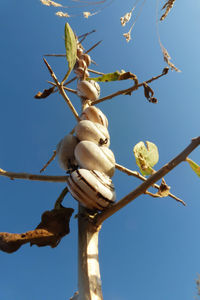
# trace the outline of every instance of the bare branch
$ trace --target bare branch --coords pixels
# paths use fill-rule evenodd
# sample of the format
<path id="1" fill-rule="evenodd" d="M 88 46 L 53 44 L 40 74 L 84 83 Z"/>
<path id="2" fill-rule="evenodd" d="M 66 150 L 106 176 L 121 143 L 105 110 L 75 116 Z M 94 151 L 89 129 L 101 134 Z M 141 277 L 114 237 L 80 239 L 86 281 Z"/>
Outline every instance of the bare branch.
<path id="1" fill-rule="evenodd" d="M 77 94 L 77 91 L 73 89 L 63 86 L 64 90 L 66 90 L 72 93 Z M 46 81 L 49 83 L 54 86 L 58 86 L 56 84 L 50 81 Z M 53 93 L 57 92 L 58 90 L 57 88 Z"/>
<path id="2" fill-rule="evenodd" d="M 0 169 L 0 176 L 3 176 L 8 177 L 12 180 L 16 179 L 20 179 L 36 181 L 40 181 L 57 182 L 67 182 L 68 178 L 68 176 L 57 176 L 45 175 L 41 175 L 26 173 L 19 173 L 6 171 L 2 169 Z"/>
<path id="3" fill-rule="evenodd" d="M 86 54 L 93 50 L 93 49 L 99 45 L 102 41 L 101 39 L 100 41 L 95 44 L 89 49 L 85 52 Z"/>
<path id="4" fill-rule="evenodd" d="M 68 105 L 74 115 L 78 122 L 79 120 L 80 122 L 80 118 L 77 112 L 72 104 L 70 100 L 66 94 L 64 90 L 64 89 L 63 85 L 58 82 L 60 81 L 58 81 L 56 76 L 48 63 L 44 57 L 43 59 L 54 81 L 55 82 L 58 89 L 60 93 Z"/>
<path id="5" fill-rule="evenodd" d="M 55 159 L 56 155 L 56 150 L 54 150 L 52 156 L 50 158 L 40 171 L 41 174 L 54 159 Z"/>
<path id="6" fill-rule="evenodd" d="M 191 143 L 178 155 L 168 163 L 165 165 L 151 176 L 143 183 L 140 185 L 134 190 L 119 201 L 115 204 L 106 210 L 101 213 L 99 213 L 95 219 L 95 224 L 98 226 L 102 224 L 105 220 L 121 209 L 134 200 L 139 196 L 146 192 L 146 190 L 163 177 L 183 161 L 185 161 L 186 158 L 195 148 L 199 146 L 200 142 L 200 135 L 199 137 L 192 139 Z"/>
<path id="7" fill-rule="evenodd" d="M 128 175 L 133 176 L 143 181 L 146 181 L 147 179 L 146 177 L 142 176 L 139 172 L 130 170 L 130 169 L 125 168 L 125 167 L 118 164 L 115 164 L 115 167 L 119 170 L 127 174 Z M 168 196 L 174 199 L 178 202 L 182 203 L 185 207 L 186 205 L 186 203 L 181 199 L 170 193 L 169 194 Z M 160 186 L 158 184 L 154 184 L 151 186 L 159 190 Z M 159 197 L 158 195 L 157 197 Z M 147 195 L 147 192 L 146 193 Z"/>
<path id="8" fill-rule="evenodd" d="M 124 95 L 128 94 L 129 95 L 134 91 L 138 89 L 138 88 L 142 86 L 146 83 L 149 83 L 158 79 L 163 76 L 167 74 L 167 72 L 162 72 L 160 75 L 153 77 L 150 79 L 146 81 L 143 81 L 142 83 L 135 85 L 130 88 L 118 91 L 107 96 L 99 99 L 95 101 L 93 101 L 91 105 L 95 105 L 104 101 L 111 99 L 115 97 L 123 94 Z"/>

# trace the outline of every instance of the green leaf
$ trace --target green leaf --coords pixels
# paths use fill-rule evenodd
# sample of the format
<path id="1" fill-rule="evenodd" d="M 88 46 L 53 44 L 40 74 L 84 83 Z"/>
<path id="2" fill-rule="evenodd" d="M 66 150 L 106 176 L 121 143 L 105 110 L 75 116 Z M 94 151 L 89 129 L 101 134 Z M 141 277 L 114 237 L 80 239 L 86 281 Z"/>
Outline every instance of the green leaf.
<path id="1" fill-rule="evenodd" d="M 134 156 L 135 154 L 136 163 L 139 167 L 142 174 L 145 175 L 150 175 L 154 173 L 154 171 L 152 167 L 157 163 L 159 159 L 159 155 L 157 147 L 155 144 L 148 141 L 146 141 L 146 145 L 145 146 L 144 142 L 140 142 L 134 146 L 136 147 L 133 148 Z"/>
<path id="2" fill-rule="evenodd" d="M 193 161 L 189 158 L 186 158 L 186 160 L 189 164 L 193 171 L 200 177 L 200 166 Z"/>
<path id="3" fill-rule="evenodd" d="M 137 76 L 136 75 L 129 72 L 126 72 L 123 70 L 120 71 L 122 72 L 116 71 L 112 73 L 108 73 L 103 75 L 99 77 L 92 78 L 88 78 L 87 80 L 91 80 L 91 79 L 95 81 L 102 82 L 118 81 L 121 80 L 131 79 L 135 81 L 135 84 L 138 84 Z"/>
<path id="4" fill-rule="evenodd" d="M 62 82 L 63 83 L 68 77 L 70 73 L 73 69 L 76 62 L 77 50 L 77 44 L 75 35 L 72 29 L 68 23 L 66 23 L 65 26 L 65 40 L 66 56 L 68 63 L 68 69 L 67 73 L 64 78 Z"/>

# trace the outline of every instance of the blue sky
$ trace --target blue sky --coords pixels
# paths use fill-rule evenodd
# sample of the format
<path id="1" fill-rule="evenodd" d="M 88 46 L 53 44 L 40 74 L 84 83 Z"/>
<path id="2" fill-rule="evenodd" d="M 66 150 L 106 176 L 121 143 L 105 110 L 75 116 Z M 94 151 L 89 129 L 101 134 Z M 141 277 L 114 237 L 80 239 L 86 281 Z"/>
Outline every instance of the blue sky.
<path id="1" fill-rule="evenodd" d="M 196 294 L 195 280 L 200 270 L 199 214 L 200 210 L 199 187 L 199 179 L 184 162 L 183 163 L 164 178 L 171 187 L 171 191 L 186 202 L 185 208 L 170 198 L 155 199 L 145 195 L 137 199 L 104 223 L 100 236 L 100 258 L 104 300 L 148 299 L 161 300 L 193 299 Z M 11 171 L 37 173 L 48 159 L 62 137 L 74 127 L 75 120 L 62 98 L 57 93 L 42 101 L 35 100 L 34 95 L 48 86 L 49 74 L 42 60 L 42 56 L 47 53 L 64 53 L 64 25 L 66 20 L 54 16 L 56 10 L 41 5 L 40 1 L 2 1 L 0 13 L 1 47 L 0 63 L 1 67 L 1 127 L 0 168 Z M 177 1 L 168 17 L 159 27 L 161 41 L 172 57 L 172 62 L 181 69 L 181 73 L 171 72 L 166 76 L 151 84 L 159 101 L 157 105 L 146 102 L 142 88 L 129 96 L 120 96 L 97 106 L 108 116 L 111 147 L 118 163 L 135 170 L 136 166 L 132 148 L 138 141 L 153 141 L 159 148 L 160 160 L 155 169 L 160 168 L 187 146 L 192 138 L 199 135 L 199 81 L 200 21 L 199 17 L 200 5 L 199 1 Z M 123 69 L 135 73 L 141 82 L 161 73 L 165 66 L 156 33 L 155 17 L 156 1 L 147 1 L 139 18 L 132 32 L 132 39 L 128 44 L 122 35 L 129 27 L 122 28 L 119 19 L 133 7 L 133 0 L 121 1 L 116 0 L 101 13 L 88 19 L 78 16 L 67 20 L 78 35 L 96 29 L 96 33 L 87 38 L 84 44 L 86 50 L 98 40 L 103 40 L 102 44 L 91 53 L 92 57 L 98 64 L 96 69 L 105 73 Z M 40 300 L 69 299 L 77 289 L 77 220 L 72 218 L 70 235 L 66 236 L 56 249 L 25 246 L 13 254 L 0 253 L 1 274 L 0 279 L 0 298 L 4 300 Z M 40 216 L 44 211 L 52 208 L 56 199 L 64 186 L 60 183 L 30 182 L 0 178 L 0 232 L 23 232 L 33 229 L 40 221 Z M 118 200 L 136 187 L 140 182 L 136 179 L 116 171 L 113 181 L 115 185 Z M 66 73 L 67 65 L 65 58 L 47 58 L 59 79 Z M 128 87 L 132 84 L 128 82 L 101 84 L 101 96 L 105 95 L 122 88 Z M 46 174 L 54 174 L 65 175 L 55 160 L 46 171 Z M 77 209 L 77 203 L 69 195 L 63 204 Z M 79 113 L 81 108 L 78 97 L 70 96 Z M 189 157 L 200 163 L 199 148 Z"/>

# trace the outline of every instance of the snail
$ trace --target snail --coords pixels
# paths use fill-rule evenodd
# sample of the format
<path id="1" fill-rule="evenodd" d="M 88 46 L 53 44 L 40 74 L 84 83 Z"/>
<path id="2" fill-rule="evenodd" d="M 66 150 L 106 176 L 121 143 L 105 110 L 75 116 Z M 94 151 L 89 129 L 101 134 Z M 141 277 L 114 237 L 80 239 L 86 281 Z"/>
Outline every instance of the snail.
<path id="1" fill-rule="evenodd" d="M 108 125 L 108 121 L 107 118 L 103 112 L 99 109 L 94 106 L 89 106 L 82 112 L 81 116 L 81 120 L 89 120 L 93 122 L 98 123 L 106 127 L 107 129 Z"/>
<path id="2" fill-rule="evenodd" d="M 77 48 L 77 57 L 80 58 L 83 54 L 83 49 L 84 48 L 80 47 L 80 44 Z"/>
<path id="3" fill-rule="evenodd" d="M 75 128 L 75 133 L 77 137 L 80 141 L 85 141 L 83 140 L 91 141 L 100 146 L 103 145 L 104 145 L 107 147 L 109 147 L 110 143 L 110 138 L 109 133 L 106 127 L 98 123 L 90 121 L 91 120 L 83 120 L 79 122 Z"/>
<path id="4" fill-rule="evenodd" d="M 111 177 L 114 175 L 115 167 L 115 158 L 113 153 L 109 148 L 105 147 L 100 147 L 93 142 L 89 141 L 80 141 L 75 148 L 74 154 L 79 167 L 90 170 L 97 170 Z"/>
<path id="5" fill-rule="evenodd" d="M 87 71 L 88 70 L 81 67 L 77 67 L 79 68 L 74 69 L 74 73 L 76 74 L 79 79 L 86 78 L 90 77 L 89 76 L 89 72 Z"/>
<path id="6" fill-rule="evenodd" d="M 74 136 L 70 134 L 68 135 L 67 135 L 58 143 L 56 151 L 58 158 L 59 164 L 61 168 L 67 171 L 72 170 L 74 170 L 77 166 L 77 165 L 74 154 L 75 147 L 76 147 L 78 143 L 78 139 Z"/>
<path id="7" fill-rule="evenodd" d="M 77 87 L 77 95 L 80 97 L 94 101 L 98 99 L 100 95 L 100 87 L 98 83 L 92 80 L 87 80 L 89 81 L 83 80 L 82 80 L 78 82 Z"/>
<path id="8" fill-rule="evenodd" d="M 72 172 L 68 178 L 68 184 L 69 190 L 73 197 L 81 203 L 86 207 L 90 209 L 94 209 L 103 210 L 108 206 L 115 201 L 116 196 L 115 192 L 114 187 L 110 178 L 104 174 L 96 170 L 79 169 Z"/>
<path id="9" fill-rule="evenodd" d="M 88 67 L 91 63 L 91 59 L 89 55 L 87 54 L 83 54 L 79 57 L 83 60 L 84 60 L 87 66 Z"/>

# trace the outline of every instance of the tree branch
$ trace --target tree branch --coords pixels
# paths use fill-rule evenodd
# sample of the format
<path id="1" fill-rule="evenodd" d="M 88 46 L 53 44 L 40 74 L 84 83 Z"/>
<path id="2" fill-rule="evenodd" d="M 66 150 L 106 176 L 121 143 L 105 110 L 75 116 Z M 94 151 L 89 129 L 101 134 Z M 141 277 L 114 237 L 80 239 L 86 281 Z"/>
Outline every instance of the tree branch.
<path id="1" fill-rule="evenodd" d="M 153 77 L 152 78 L 148 80 L 133 86 L 127 89 L 121 90 L 111 94 L 105 97 L 104 97 L 92 102 L 91 105 L 95 105 L 102 102 L 113 98 L 120 95 L 129 94 L 129 95 L 134 91 L 138 89 L 138 88 L 142 86 L 146 83 L 149 83 L 158 79 L 163 76 L 167 74 L 167 71 L 163 71 L 160 75 Z"/>
<path id="2" fill-rule="evenodd" d="M 0 169 L 0 176 L 3 176 L 8 177 L 12 180 L 16 179 L 20 179 L 36 181 L 40 181 L 57 182 L 67 182 L 68 178 L 68 176 L 57 176 L 45 175 L 41 175 L 26 173 L 19 173 L 6 171 L 2 169 Z"/>
<path id="3" fill-rule="evenodd" d="M 125 168 L 125 167 L 120 165 L 116 163 L 115 166 L 117 169 L 125 173 L 130 176 L 133 176 L 143 181 L 146 181 L 147 179 L 146 177 L 142 176 L 139 172 L 130 170 L 130 169 Z M 178 202 L 182 203 L 185 207 L 186 205 L 186 203 L 181 199 L 170 193 L 169 194 L 168 196 L 174 199 Z M 158 184 L 154 184 L 151 186 L 159 190 L 160 186 Z M 149 192 L 148 192 L 149 195 L 151 193 Z M 147 190 L 146 193 L 147 194 Z"/>
<path id="4" fill-rule="evenodd" d="M 200 142 L 200 135 L 199 137 L 192 139 L 191 143 L 178 155 L 168 163 L 165 165 L 151 176 L 143 183 L 140 185 L 134 190 L 119 201 L 115 204 L 106 210 L 101 213 L 99 213 L 95 219 L 95 223 L 98 227 L 100 225 L 108 218 L 131 202 L 139 196 L 143 194 L 146 190 L 163 177 L 183 161 L 185 161 L 186 157 L 197 147 L 199 146 Z"/>
<path id="5" fill-rule="evenodd" d="M 44 57 L 43 59 L 54 81 L 55 82 L 58 89 L 60 93 L 68 105 L 74 115 L 78 122 L 79 120 L 80 122 L 80 118 L 77 112 L 72 104 L 70 100 L 66 94 L 64 90 L 64 89 L 63 85 L 58 82 L 60 81 L 58 81 L 56 76 L 48 63 Z"/>

